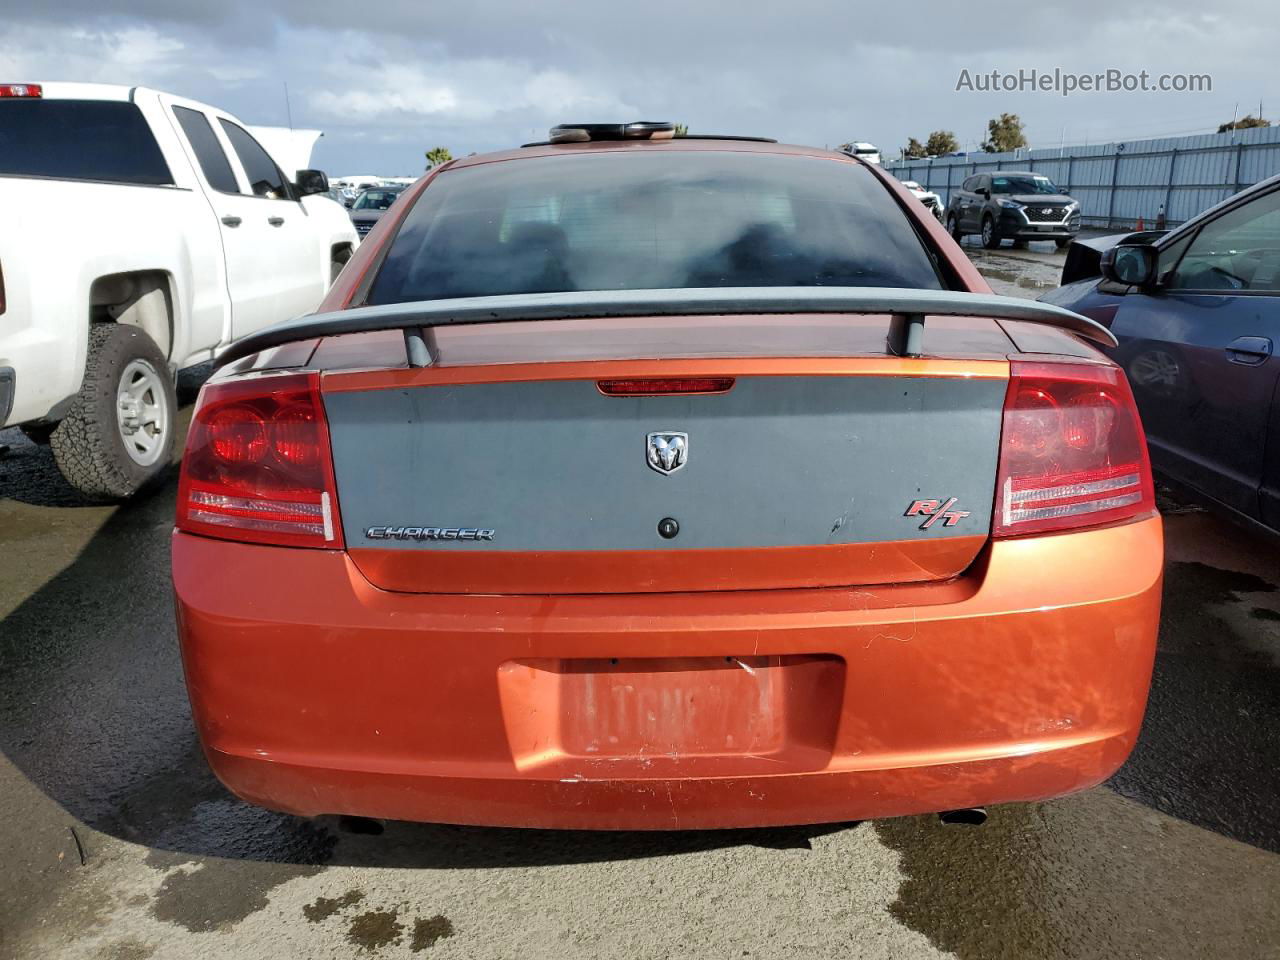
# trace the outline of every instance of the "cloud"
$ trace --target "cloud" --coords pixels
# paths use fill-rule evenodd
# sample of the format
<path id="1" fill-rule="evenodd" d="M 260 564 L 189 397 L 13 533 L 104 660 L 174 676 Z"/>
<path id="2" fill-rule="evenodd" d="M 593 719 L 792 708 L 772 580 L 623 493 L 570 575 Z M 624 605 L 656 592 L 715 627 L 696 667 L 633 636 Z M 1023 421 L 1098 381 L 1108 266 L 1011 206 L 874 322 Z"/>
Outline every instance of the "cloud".
<path id="1" fill-rule="evenodd" d="M 169 70 L 178 63 L 178 57 L 186 48 L 185 43 L 174 37 L 164 35 L 149 27 L 133 27 L 113 32 L 75 31 L 72 38 L 83 43 L 99 45 L 107 51 L 111 64 L 123 68 L 154 68 L 162 65 Z"/>
<path id="2" fill-rule="evenodd" d="M 576 111 L 607 115 L 628 115 L 636 109 L 614 97 L 600 94 L 597 82 L 557 69 L 539 68 L 527 63 L 482 59 L 441 61 L 437 67 L 404 62 L 385 63 L 359 70 L 351 61 L 340 57 L 332 73 L 338 82 L 311 88 L 306 95 L 306 106 L 319 121 L 343 123 L 356 116 L 364 122 L 399 125 L 432 121 L 475 125 L 514 111 L 541 117 L 560 117 Z M 358 73 L 360 82 L 352 84 L 342 79 Z"/>
<path id="3" fill-rule="evenodd" d="M 123 82 L 119 78 L 143 73 L 150 76 L 167 77 L 186 66 L 182 54 L 187 46 L 182 40 L 147 26 L 130 26 L 118 29 L 66 28 L 54 31 L 9 23 L 0 39 L 0 70 L 4 75 L 49 79 L 71 79 L 89 82 Z"/>
<path id="4" fill-rule="evenodd" d="M 458 153 L 492 149 L 540 137 L 555 121 L 600 119 L 667 119 L 687 123 L 696 131 L 753 133 L 822 145 L 867 138 L 891 152 L 907 138 L 945 127 L 970 144 L 981 136 L 988 118 L 1006 110 L 1021 113 L 1034 144 L 1126 138 L 1214 128 L 1241 102 L 1254 103 L 1266 84 L 1280 33 L 1270 0 L 1224 0 L 1207 10 L 1202 0 L 1174 0 L 1153 8 L 1087 0 L 1061 5 L 921 0 L 906 7 L 832 0 L 647 0 L 646 4 L 574 0 L 479 0 L 452 4 L 383 0 L 369 8 L 319 0 L 116 0 L 104 14 L 100 0 L 50 0 L 32 5 L 6 0 L 5 27 L 0 33 L 0 77 L 20 79 L 74 79 L 151 85 L 223 107 L 251 123 L 284 123 L 287 81 L 296 124 L 326 129 L 316 157 L 332 167 L 418 171 L 424 148 L 443 143 Z M 1110 68 L 1213 74 L 1212 95 L 1091 95 L 1065 99 L 1048 94 L 967 94 L 954 91 L 958 72 L 1058 68 L 1081 72 Z"/>

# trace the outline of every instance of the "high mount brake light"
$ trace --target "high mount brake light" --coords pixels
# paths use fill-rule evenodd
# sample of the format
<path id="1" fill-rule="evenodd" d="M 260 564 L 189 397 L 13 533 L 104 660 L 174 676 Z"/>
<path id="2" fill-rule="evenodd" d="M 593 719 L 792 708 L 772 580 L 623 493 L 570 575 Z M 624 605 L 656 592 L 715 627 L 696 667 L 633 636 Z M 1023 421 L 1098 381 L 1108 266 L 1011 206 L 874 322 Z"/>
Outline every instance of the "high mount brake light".
<path id="1" fill-rule="evenodd" d="M 1130 388 L 1119 368 L 1110 365 L 1013 361 L 1004 410 L 993 536 L 1006 537 L 1122 522 L 1151 514 L 1155 509 L 1153 483 L 1144 434 Z"/>
<path id="2" fill-rule="evenodd" d="M 38 84 L 0 84 L 0 98 L 42 98 L 43 94 L 42 86 Z"/>
<path id="3" fill-rule="evenodd" d="M 655 396 L 685 394 L 715 394 L 728 392 L 734 386 L 735 378 L 730 377 L 707 378 L 610 379 L 597 381 L 597 387 L 605 396 Z"/>
<path id="4" fill-rule="evenodd" d="M 181 470 L 176 523 L 180 530 L 222 538 L 292 546 L 342 548 L 342 540 L 327 423 L 320 394 L 318 373 L 269 376 L 205 386 L 191 424 Z"/>

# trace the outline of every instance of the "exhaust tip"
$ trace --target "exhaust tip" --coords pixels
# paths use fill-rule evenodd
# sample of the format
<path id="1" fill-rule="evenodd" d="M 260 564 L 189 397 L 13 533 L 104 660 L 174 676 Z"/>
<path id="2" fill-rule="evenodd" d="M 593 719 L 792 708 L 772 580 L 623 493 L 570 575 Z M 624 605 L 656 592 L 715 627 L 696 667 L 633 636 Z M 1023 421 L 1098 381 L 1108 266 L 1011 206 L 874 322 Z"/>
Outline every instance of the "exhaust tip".
<path id="1" fill-rule="evenodd" d="M 981 826 L 987 821 L 987 813 L 984 807 L 974 807 L 941 812 L 937 815 L 942 824 L 949 825 Z"/>
<path id="2" fill-rule="evenodd" d="M 350 815 L 339 815 L 338 820 L 338 829 L 348 834 L 376 836 L 381 835 L 385 828 L 383 823 L 375 819 Z"/>

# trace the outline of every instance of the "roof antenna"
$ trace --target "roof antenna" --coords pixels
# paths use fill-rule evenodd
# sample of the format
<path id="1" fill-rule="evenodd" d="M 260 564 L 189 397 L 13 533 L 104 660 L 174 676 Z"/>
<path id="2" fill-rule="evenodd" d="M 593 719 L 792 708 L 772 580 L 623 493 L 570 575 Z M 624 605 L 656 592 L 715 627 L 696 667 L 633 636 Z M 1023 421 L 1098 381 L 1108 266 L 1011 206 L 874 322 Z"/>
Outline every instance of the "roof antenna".
<path id="1" fill-rule="evenodd" d="M 283 85 L 288 125 L 291 132 L 293 129 L 293 125 L 288 87 L 287 81 L 283 81 Z"/>

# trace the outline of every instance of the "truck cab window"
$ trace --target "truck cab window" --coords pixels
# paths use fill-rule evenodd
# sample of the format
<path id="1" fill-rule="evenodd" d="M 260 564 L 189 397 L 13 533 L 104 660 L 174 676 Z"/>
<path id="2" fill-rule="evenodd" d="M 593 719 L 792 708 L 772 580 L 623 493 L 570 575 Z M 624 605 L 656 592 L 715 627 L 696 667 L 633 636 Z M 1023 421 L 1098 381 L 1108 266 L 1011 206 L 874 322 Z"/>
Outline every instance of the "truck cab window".
<path id="1" fill-rule="evenodd" d="M 206 116 L 200 112 L 186 107 L 174 106 L 173 111 L 194 151 L 207 183 L 214 189 L 224 193 L 239 193 L 239 187 L 229 161 Z"/>
<path id="2" fill-rule="evenodd" d="M 174 180 L 154 135 L 138 107 L 130 102 L 32 99 L 6 101 L 0 111 L 0 174 L 24 177 L 42 177 L 143 185 L 172 185 Z"/>
<path id="3" fill-rule="evenodd" d="M 254 195 L 270 199 L 293 200 L 286 178 L 262 146 L 242 127 L 225 119 L 219 119 L 220 123 L 243 166 Z"/>

